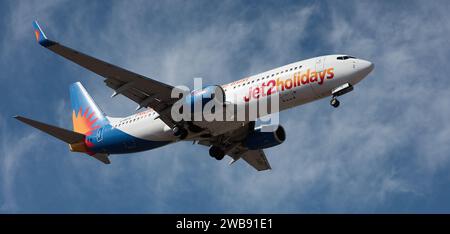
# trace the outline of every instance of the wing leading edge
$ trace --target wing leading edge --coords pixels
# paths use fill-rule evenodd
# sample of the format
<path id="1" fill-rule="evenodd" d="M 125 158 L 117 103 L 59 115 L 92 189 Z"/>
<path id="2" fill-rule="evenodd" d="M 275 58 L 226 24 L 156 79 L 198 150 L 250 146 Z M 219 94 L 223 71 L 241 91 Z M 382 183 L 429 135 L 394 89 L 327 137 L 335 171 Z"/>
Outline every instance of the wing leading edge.
<path id="1" fill-rule="evenodd" d="M 161 120 L 165 122 L 168 126 L 173 126 L 174 123 L 170 115 L 170 108 L 176 100 L 171 98 L 171 93 L 174 87 L 141 75 L 85 54 L 63 45 L 57 42 L 48 39 L 42 30 L 37 21 L 33 21 L 36 39 L 40 45 L 65 58 L 101 76 L 105 78 L 104 83 L 115 91 L 112 97 L 121 94 L 127 97 L 138 104 L 138 109 L 146 107 L 150 107 L 159 113 Z"/>

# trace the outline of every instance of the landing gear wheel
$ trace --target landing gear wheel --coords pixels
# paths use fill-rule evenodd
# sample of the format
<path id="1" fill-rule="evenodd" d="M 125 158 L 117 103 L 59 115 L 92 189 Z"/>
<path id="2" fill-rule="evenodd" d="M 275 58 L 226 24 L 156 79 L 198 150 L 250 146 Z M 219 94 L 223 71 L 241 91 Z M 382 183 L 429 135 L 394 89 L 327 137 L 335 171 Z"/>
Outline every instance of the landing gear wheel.
<path id="1" fill-rule="evenodd" d="M 183 128 L 176 126 L 171 130 L 173 131 L 173 135 L 177 137 L 182 140 L 186 138 L 188 134 L 188 132 Z"/>
<path id="2" fill-rule="evenodd" d="M 175 126 L 172 130 L 174 136 L 179 136 L 181 134 L 180 129 L 179 127 Z"/>
<path id="3" fill-rule="evenodd" d="M 210 156 L 215 158 L 217 160 L 222 160 L 224 158 L 225 154 L 224 152 L 220 147 L 212 146 L 209 151 Z"/>
<path id="4" fill-rule="evenodd" d="M 334 107 L 335 108 L 337 108 L 340 104 L 340 102 L 334 97 L 333 97 L 330 102 L 330 105 Z"/>

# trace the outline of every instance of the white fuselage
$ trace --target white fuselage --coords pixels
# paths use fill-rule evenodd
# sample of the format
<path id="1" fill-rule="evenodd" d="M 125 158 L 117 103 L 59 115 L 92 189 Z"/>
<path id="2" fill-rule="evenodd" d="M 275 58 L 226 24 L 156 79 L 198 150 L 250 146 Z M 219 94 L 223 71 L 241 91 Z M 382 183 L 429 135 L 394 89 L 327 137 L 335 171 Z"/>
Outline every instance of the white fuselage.
<path id="1" fill-rule="evenodd" d="M 296 62 L 226 84 L 221 86 L 225 92 L 226 102 L 238 105 L 247 105 L 259 101 L 276 93 L 279 95 L 279 111 L 317 100 L 331 95 L 333 89 L 346 83 L 354 85 L 363 79 L 373 68 L 373 64 L 364 60 L 352 58 L 344 60 L 338 60 L 337 57 L 344 55 L 327 55 Z M 175 141 L 178 139 L 173 134 L 171 128 L 158 118 L 158 114 L 154 111 L 150 109 L 124 118 L 109 118 L 113 127 L 138 138 L 154 141 Z M 189 136 L 186 140 L 190 140 Z"/>

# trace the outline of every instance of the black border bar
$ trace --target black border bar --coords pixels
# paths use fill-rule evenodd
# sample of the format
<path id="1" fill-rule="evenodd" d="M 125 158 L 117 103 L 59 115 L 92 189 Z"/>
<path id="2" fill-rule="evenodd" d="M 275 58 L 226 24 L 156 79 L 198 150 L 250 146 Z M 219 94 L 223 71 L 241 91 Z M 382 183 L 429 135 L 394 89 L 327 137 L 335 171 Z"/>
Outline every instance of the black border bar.
<path id="1" fill-rule="evenodd" d="M 0 219 L 0 227 L 6 227 L 40 229 L 78 230 L 83 231 L 96 229 L 103 230 L 148 231 L 155 230 L 175 232 L 243 232 L 256 231 L 261 232 L 300 231 L 308 229 L 319 230 L 355 230 L 387 231 L 393 228 L 409 229 L 424 228 L 428 230 L 432 228 L 450 227 L 450 215 L 445 214 L 441 215 L 435 214 L 428 215 L 424 214 L 376 214 L 372 215 L 366 214 L 361 215 L 319 214 L 203 214 L 88 214 L 7 214 L 1 214 Z M 209 222 L 208 229 L 200 226 L 200 221 Z M 198 226 L 192 226 L 195 220 Z M 183 228 L 179 228 L 181 222 Z M 192 227 L 189 228 L 189 221 Z"/>

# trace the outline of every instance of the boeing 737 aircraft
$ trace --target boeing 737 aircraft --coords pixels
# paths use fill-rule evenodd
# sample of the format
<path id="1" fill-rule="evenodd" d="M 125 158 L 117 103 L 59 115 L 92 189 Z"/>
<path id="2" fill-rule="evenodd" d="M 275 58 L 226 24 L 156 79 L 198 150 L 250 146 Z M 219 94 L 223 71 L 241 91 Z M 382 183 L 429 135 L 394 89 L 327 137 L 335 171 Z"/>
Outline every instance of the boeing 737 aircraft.
<path id="1" fill-rule="evenodd" d="M 73 126 L 73 131 L 40 122 L 20 116 L 14 116 L 19 120 L 59 139 L 69 144 L 71 151 L 85 153 L 106 164 L 110 163 L 109 156 L 113 154 L 124 154 L 145 151 L 180 141 L 189 141 L 209 147 L 209 154 L 218 160 L 222 160 L 226 154 L 232 158 L 231 164 L 241 158 L 258 171 L 272 169 L 262 149 L 280 145 L 286 138 L 283 126 L 277 125 L 269 132 L 262 130 L 262 126 L 255 127 L 255 118 L 242 121 L 195 121 L 175 120 L 171 111 L 172 107 L 180 100 L 170 95 L 175 87 L 135 73 L 87 55 L 48 39 L 36 21 L 33 24 L 36 39 L 40 45 L 65 58 L 103 77 L 106 85 L 115 91 L 112 96 L 121 95 L 127 97 L 138 104 L 137 110 L 148 107 L 145 111 L 122 118 L 115 118 L 105 115 L 92 99 L 81 83 L 77 82 L 70 86 L 70 92 Z M 331 96 L 330 104 L 334 107 L 340 106 L 337 97 L 352 91 L 354 86 L 371 72 L 374 66 L 371 62 L 346 55 L 327 55 L 296 62 L 251 76 L 228 84 L 207 86 L 190 92 L 186 98 L 187 102 L 204 104 L 205 93 L 212 98 L 218 91 L 222 93 L 222 105 L 239 107 L 262 101 L 278 94 L 277 103 L 280 111 Z M 184 112 L 193 110 L 184 107 Z M 257 117 L 263 117 L 259 113 Z"/>

